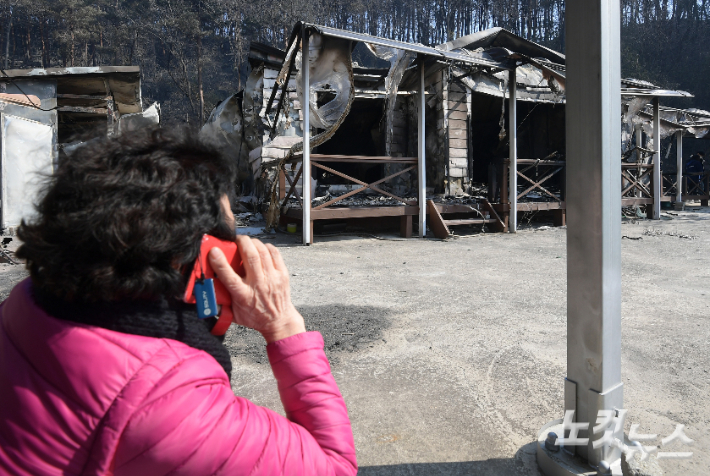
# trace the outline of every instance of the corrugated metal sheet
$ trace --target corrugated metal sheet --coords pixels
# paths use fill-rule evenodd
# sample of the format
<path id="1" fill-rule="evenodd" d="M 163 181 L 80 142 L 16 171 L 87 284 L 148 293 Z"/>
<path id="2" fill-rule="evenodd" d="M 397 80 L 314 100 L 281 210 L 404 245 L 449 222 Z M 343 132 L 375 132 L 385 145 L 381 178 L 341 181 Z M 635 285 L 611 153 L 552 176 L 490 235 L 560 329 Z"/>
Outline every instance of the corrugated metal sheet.
<path id="1" fill-rule="evenodd" d="M 662 89 L 657 89 L 625 88 L 621 88 L 621 96 L 646 97 L 686 97 L 688 98 L 695 96 L 685 91 L 681 91 Z"/>
<path id="2" fill-rule="evenodd" d="M 565 64 L 565 55 L 518 36 L 500 27 L 496 27 L 474 33 L 470 35 L 464 36 L 438 46 L 437 49 L 451 51 L 463 48 L 470 50 L 481 48 L 487 49 L 496 47 L 503 48 L 535 58 L 544 58 L 559 64 Z"/>
<path id="3" fill-rule="evenodd" d="M 446 51 L 418 44 L 398 41 L 350 31 L 324 26 L 302 23 L 296 24 L 296 29 L 301 25 L 308 29 L 312 29 L 323 35 L 368 43 L 415 52 L 419 55 L 440 59 L 444 61 L 449 61 L 493 67 L 501 69 L 509 69 L 508 64 L 485 58 L 481 54 L 473 52 L 465 53 Z"/>

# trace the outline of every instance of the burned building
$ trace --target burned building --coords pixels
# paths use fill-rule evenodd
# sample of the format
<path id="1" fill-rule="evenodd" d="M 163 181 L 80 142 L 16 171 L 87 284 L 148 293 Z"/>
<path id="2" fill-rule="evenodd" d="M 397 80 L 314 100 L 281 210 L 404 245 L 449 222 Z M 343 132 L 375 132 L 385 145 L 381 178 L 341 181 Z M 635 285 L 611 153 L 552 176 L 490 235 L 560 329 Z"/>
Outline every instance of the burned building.
<path id="1" fill-rule="evenodd" d="M 300 24 L 295 28 L 279 69 L 274 68 L 273 59 L 281 57 L 281 53 L 258 45 L 252 48 L 250 59 L 252 70 L 242 102 L 245 142 L 257 138 L 256 144 L 250 144 L 249 161 L 262 179 L 277 161 L 281 178 L 269 177 L 275 183 L 280 182 L 278 197 L 273 191 L 269 199 L 272 205 L 278 200 L 277 213 L 310 222 L 335 218 L 363 218 L 400 217 L 402 234 L 411 235 L 412 217 L 419 215 L 420 235 L 425 232 L 426 183 L 431 173 L 424 146 L 428 141 L 429 130 L 436 130 L 436 115 L 427 115 L 424 97 L 437 99 L 427 67 L 439 61 L 481 65 L 499 70 L 508 66 L 479 54 L 450 53 L 434 48 L 394 41 L 316 25 Z M 353 50 L 364 47 L 374 58 L 390 63 L 388 68 L 363 68 L 353 60 Z M 376 194 L 376 199 L 353 197 L 360 192 Z M 295 207 L 289 206 L 292 195 L 299 204 Z M 304 135 L 303 130 L 309 129 L 308 122 L 312 125 L 311 135 Z M 299 167 L 296 162 L 308 163 L 312 160 L 312 165 Z M 421 79 L 409 84 L 407 76 Z M 482 217 L 478 220 L 501 221 L 490 217 Z M 303 114 L 305 100 L 309 114 Z M 266 106 L 257 114 L 258 104 Z M 308 57 L 304 44 L 308 38 Z"/>
<path id="2" fill-rule="evenodd" d="M 279 217 L 307 222 L 348 217 L 400 217 L 405 237 L 412 217 L 419 215 L 420 228 L 428 217 L 444 226 L 435 234 L 445 237 L 449 232 L 446 225 L 486 223 L 494 229 L 515 231 L 519 213 L 550 213 L 557 224 L 565 223 L 565 56 L 499 28 L 482 31 L 432 48 L 306 23 L 295 26 L 286 51 L 255 43 L 251 47 L 249 59 L 252 68 L 244 91 L 230 99 L 234 107 L 218 106 L 205 129 L 225 131 L 232 127 L 245 180 L 254 179 L 249 191 L 271 205 L 271 224 Z M 625 206 L 658 206 L 661 200 L 650 182 L 660 160 L 652 146 L 657 128 L 662 137 L 686 127 L 663 117 L 656 128 L 659 98 L 692 96 L 686 92 L 665 90 L 646 82 L 631 79 L 621 81 L 624 138 L 633 138 L 623 144 L 619 154 L 637 159 L 636 167 L 622 166 L 620 177 Z M 308 34 L 308 68 L 304 70 L 303 41 Z M 364 55 L 369 55 L 369 68 L 358 64 Z M 219 114 L 233 114 L 232 120 L 218 119 Z M 310 187 L 302 187 L 303 176 L 307 176 Z M 310 113 L 304 116 L 304 100 Z M 304 127 L 311 133 L 304 137 Z"/>
<path id="3" fill-rule="evenodd" d="M 109 135 L 159 122 L 159 106 L 155 104 L 144 111 L 142 104 L 139 67 L 79 67 L 18 70 L 6 70 L 0 78 L 0 138 L 2 173 L 2 229 L 10 234 L 23 218 L 32 214 L 32 206 L 39 184 L 37 172 L 51 173 L 62 154 L 71 149 L 73 137 L 90 131 Z"/>

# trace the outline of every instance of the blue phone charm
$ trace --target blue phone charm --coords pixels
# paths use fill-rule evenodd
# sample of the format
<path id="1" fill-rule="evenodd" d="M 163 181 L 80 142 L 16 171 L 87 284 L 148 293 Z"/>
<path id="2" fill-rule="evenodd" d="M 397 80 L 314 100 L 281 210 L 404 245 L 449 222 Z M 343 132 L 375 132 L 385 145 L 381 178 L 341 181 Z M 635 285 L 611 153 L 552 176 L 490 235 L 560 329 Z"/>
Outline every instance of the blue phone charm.
<path id="1" fill-rule="evenodd" d="M 203 279 L 195 282 L 194 289 L 198 317 L 202 319 L 210 317 L 217 316 L 218 312 L 216 298 L 214 283 L 213 279 Z"/>

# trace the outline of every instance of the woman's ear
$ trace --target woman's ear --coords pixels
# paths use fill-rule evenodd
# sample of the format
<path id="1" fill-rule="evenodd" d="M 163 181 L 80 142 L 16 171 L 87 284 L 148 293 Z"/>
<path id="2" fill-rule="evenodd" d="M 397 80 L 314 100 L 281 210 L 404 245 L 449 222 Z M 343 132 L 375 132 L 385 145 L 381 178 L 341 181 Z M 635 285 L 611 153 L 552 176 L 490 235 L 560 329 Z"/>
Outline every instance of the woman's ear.
<path id="1" fill-rule="evenodd" d="M 224 194 L 220 199 L 220 205 L 223 211 L 224 216 L 227 224 L 231 229 L 236 229 L 236 223 L 234 215 L 232 211 L 230 201 L 228 195 Z"/>

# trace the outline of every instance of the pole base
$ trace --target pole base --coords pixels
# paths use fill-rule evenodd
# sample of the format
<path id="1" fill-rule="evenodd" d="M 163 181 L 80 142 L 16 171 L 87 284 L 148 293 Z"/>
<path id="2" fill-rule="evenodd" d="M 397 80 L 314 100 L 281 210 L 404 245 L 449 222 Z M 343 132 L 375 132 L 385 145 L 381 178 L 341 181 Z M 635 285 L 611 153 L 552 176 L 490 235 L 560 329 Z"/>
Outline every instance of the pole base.
<path id="1" fill-rule="evenodd" d="M 590 467 L 587 461 L 576 455 L 570 455 L 561 448 L 556 451 L 551 451 L 546 448 L 545 443 L 549 432 L 554 432 L 560 437 L 564 436 L 563 423 L 563 419 L 558 419 L 544 425 L 539 432 L 537 440 L 537 459 L 538 465 L 542 473 L 546 476 L 596 476 L 599 474 L 597 470 Z M 612 476 L 622 476 L 621 463 L 620 458 L 611 467 L 611 472 Z"/>

